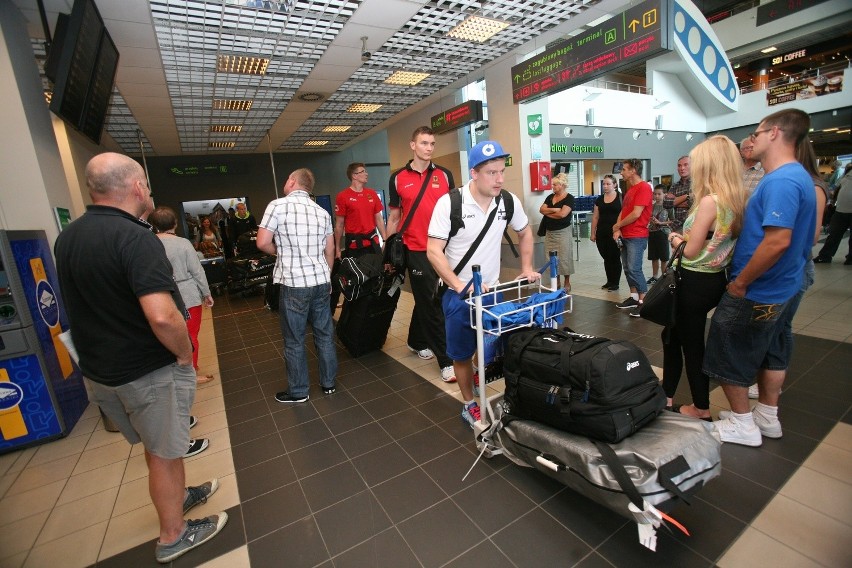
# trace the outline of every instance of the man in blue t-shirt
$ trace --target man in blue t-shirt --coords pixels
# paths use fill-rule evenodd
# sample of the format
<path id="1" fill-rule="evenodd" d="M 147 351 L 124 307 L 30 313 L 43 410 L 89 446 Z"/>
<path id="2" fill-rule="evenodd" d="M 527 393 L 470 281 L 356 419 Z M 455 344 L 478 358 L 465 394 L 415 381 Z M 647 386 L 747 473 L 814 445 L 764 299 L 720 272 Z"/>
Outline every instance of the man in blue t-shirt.
<path id="1" fill-rule="evenodd" d="M 810 126 L 809 115 L 797 109 L 786 109 L 767 116 L 750 136 L 754 146 L 753 155 L 760 160 L 766 172 L 748 203 L 731 266 L 731 281 L 712 318 L 703 365 L 705 373 L 719 381 L 731 406 L 731 412 L 722 414 L 714 425 L 722 441 L 751 446 L 761 446 L 763 436 L 781 438 L 781 427 L 777 417 L 778 400 L 793 347 L 784 334 L 784 313 L 790 301 L 800 289 L 804 265 L 811 251 L 816 219 L 816 202 L 812 178 L 796 160 L 796 146 L 808 133 Z M 756 376 L 761 395 L 753 412 L 749 411 L 748 388 Z"/>

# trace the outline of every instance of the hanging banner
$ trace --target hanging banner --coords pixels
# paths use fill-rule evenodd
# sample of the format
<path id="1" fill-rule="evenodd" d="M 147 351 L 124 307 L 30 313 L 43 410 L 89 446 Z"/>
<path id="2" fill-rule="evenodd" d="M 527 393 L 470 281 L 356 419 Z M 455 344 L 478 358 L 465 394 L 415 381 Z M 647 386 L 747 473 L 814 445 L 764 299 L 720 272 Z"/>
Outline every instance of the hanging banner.
<path id="1" fill-rule="evenodd" d="M 841 92 L 843 88 L 843 70 L 835 72 L 804 79 L 770 88 L 767 92 L 767 106 L 772 106 L 798 100 L 804 100 L 824 95 Z"/>

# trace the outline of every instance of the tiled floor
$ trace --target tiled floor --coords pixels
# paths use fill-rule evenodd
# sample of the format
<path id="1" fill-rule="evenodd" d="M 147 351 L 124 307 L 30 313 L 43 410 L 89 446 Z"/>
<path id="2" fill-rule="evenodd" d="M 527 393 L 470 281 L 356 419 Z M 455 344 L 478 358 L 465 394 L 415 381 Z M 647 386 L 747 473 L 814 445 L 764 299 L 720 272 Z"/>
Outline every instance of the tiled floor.
<path id="1" fill-rule="evenodd" d="M 480 462 L 465 482 L 461 479 L 475 458 L 471 432 L 459 420 L 458 387 L 439 382 L 437 364 L 419 359 L 404 346 L 412 298 L 403 294 L 384 350 L 353 360 L 341 349 L 337 394 L 323 397 L 314 384 L 308 404 L 283 409 L 271 396 L 285 385 L 278 319 L 262 308 L 260 298 L 220 299 L 202 326 L 202 370 L 217 373 L 217 380 L 198 389 L 194 412 L 201 420 L 191 434 L 211 438 L 211 448 L 186 463 L 189 484 L 217 475 L 223 486 L 193 517 L 227 509 L 231 521 L 217 538 L 173 563 L 177 566 L 397 567 L 410 566 L 597 566 L 852 566 L 852 429 L 850 425 L 852 345 L 852 268 L 836 264 L 817 266 L 817 283 L 808 293 L 795 322 L 797 343 L 781 407 L 785 436 L 757 448 L 723 445 L 723 474 L 700 492 L 695 503 L 672 512 L 693 532 L 690 538 L 661 532 L 657 554 L 639 547 L 633 524 L 538 473 L 497 458 Z M 147 474 L 140 449 L 105 431 L 91 406 L 67 439 L 0 456 L 0 566 L 152 566 L 157 523 L 147 492 Z M 656 365 L 662 363 L 658 327 L 622 314 L 611 305 L 616 296 L 599 290 L 603 271 L 594 248 L 584 241 L 572 283 L 576 299 L 569 324 L 578 330 L 636 342 Z M 718 389 L 713 392 L 714 413 L 726 404 Z"/>

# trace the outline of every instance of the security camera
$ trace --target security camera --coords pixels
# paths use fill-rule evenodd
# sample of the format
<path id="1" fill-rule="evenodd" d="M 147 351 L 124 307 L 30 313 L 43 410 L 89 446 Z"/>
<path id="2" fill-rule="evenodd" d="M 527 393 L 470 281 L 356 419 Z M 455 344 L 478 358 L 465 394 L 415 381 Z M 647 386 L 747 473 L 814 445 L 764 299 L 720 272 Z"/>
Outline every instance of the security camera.
<path id="1" fill-rule="evenodd" d="M 361 59 L 363 63 L 370 60 L 372 56 L 371 52 L 367 51 L 363 51 L 361 55 Z"/>

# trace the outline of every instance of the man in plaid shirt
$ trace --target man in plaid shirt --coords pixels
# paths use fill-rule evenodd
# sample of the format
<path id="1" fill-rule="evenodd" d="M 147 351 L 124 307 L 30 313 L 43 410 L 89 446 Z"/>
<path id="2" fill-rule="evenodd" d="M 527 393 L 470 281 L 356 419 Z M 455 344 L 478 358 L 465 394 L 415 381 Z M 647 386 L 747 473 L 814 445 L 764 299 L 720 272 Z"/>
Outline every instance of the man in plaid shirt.
<path id="1" fill-rule="evenodd" d="M 687 217 L 692 204 L 692 200 L 689 155 L 678 158 L 677 170 L 680 177 L 679 181 L 671 186 L 669 193 L 667 193 L 663 202 L 663 207 L 668 210 L 672 210 L 674 214 L 670 221 L 670 227 L 673 232 L 678 232 L 682 230 L 684 220 Z"/>
<path id="2" fill-rule="evenodd" d="M 285 197 L 272 201 L 267 207 L 258 230 L 257 247 L 264 252 L 277 255 L 272 281 L 281 285 L 279 318 L 284 339 L 284 356 L 287 364 L 288 390 L 277 393 L 274 399 L 283 404 L 305 403 L 309 397 L 309 382 L 305 341 L 307 322 L 311 323 L 315 345 L 319 360 L 319 382 L 324 394 L 334 394 L 337 360 L 333 334 L 333 325 L 329 301 L 330 290 L 330 268 L 333 264 L 335 246 L 330 215 L 310 198 L 314 185 L 314 176 L 310 170 L 304 168 L 293 171 L 283 188 Z"/>

